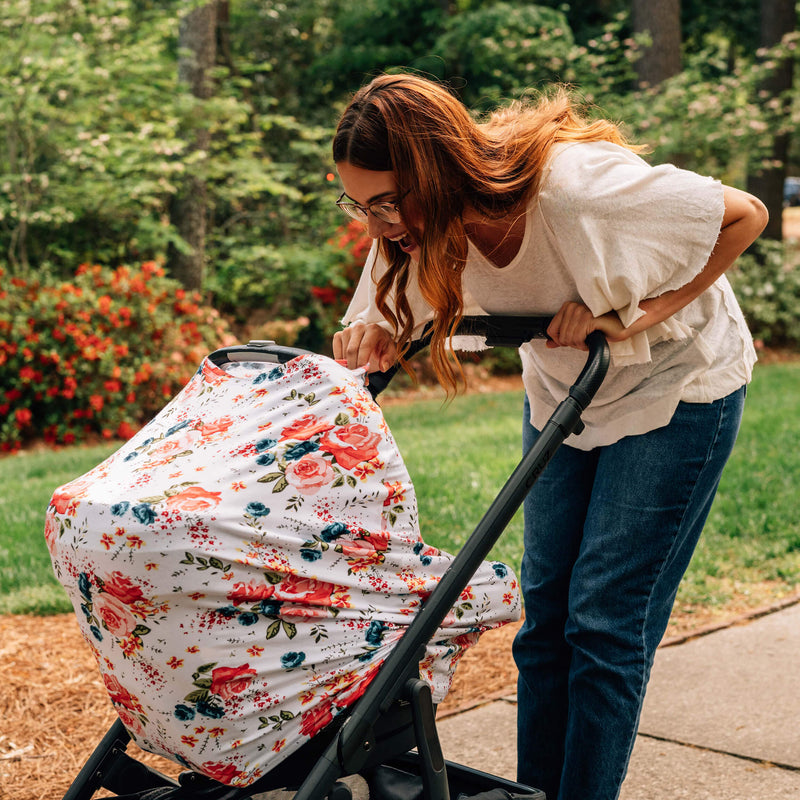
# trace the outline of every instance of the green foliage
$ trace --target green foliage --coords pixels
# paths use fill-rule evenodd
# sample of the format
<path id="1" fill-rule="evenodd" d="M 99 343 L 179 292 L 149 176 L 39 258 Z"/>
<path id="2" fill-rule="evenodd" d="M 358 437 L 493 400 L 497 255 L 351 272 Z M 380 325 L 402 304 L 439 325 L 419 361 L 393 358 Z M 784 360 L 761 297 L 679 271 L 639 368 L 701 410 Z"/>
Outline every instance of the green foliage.
<path id="1" fill-rule="evenodd" d="M 242 325 L 255 319 L 266 322 L 278 320 L 297 320 L 304 329 L 293 343 L 322 352 L 328 351 L 333 333 L 340 328 L 340 321 L 346 309 L 359 277 L 372 241 L 367 235 L 363 225 L 354 221 L 340 227 L 332 239 L 318 247 L 257 244 L 236 247 L 236 260 L 221 261 L 208 282 L 208 287 L 214 294 L 216 307 Z"/>
<path id="2" fill-rule="evenodd" d="M 763 240 L 756 244 L 755 252 L 741 256 L 728 275 L 754 338 L 771 347 L 800 347 L 800 317 L 797 310 L 800 305 L 800 273 L 797 254 L 782 243 Z"/>
<path id="3" fill-rule="evenodd" d="M 173 22 L 163 16 L 134 18 L 128 2 L 105 0 L 90 4 L 45 0 L 34 4 L 21 0 L 3 0 L 0 10 L 0 79 L 6 89 L 0 96 L 0 123 L 4 145 L 0 150 L 0 224 L 0 247 L 13 271 L 23 273 L 31 266 L 59 269 L 83 259 L 111 261 L 138 248 L 149 253 L 164 248 L 174 235 L 163 221 L 167 197 L 182 165 L 174 156 L 184 147 L 177 136 L 178 119 L 163 99 L 175 93 L 176 80 L 164 57 L 162 41 L 170 36 Z"/>
<path id="4" fill-rule="evenodd" d="M 434 46 L 434 52 L 444 59 L 448 73 L 465 81 L 461 97 L 472 107 L 493 105 L 525 89 L 558 80 L 563 73 L 568 56 L 574 44 L 568 22 L 563 12 L 534 5 L 517 5 L 507 2 L 497 2 L 490 5 L 450 17 L 445 26 L 445 31 Z"/>
<path id="5" fill-rule="evenodd" d="M 76 442 L 90 436 L 127 438 L 190 378 L 205 353 L 227 342 L 227 328 L 216 311 L 200 305 L 197 297 L 188 295 L 176 282 L 165 277 L 162 269 L 150 261 L 135 269 L 123 266 L 113 270 L 96 266 L 79 268 L 72 282 L 12 278 L 0 293 L 0 450 L 13 451 L 31 437 L 42 436 L 48 444 Z"/>
<path id="6" fill-rule="evenodd" d="M 312 79 L 324 81 L 330 86 L 334 98 L 352 91 L 378 72 L 402 67 L 420 70 L 444 78 L 442 62 L 434 44 L 445 20 L 444 3 L 432 3 L 428 0 L 362 0 L 362 3 L 343 3 L 332 22 L 337 36 L 330 41 L 330 50 L 318 56 L 311 73 Z"/>

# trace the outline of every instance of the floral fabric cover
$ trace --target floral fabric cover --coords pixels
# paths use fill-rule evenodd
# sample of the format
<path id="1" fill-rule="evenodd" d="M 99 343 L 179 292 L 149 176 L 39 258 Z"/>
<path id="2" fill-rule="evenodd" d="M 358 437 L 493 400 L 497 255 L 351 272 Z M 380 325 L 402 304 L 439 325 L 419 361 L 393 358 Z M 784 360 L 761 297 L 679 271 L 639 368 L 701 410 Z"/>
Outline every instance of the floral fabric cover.
<path id="1" fill-rule="evenodd" d="M 420 539 L 414 488 L 382 414 L 363 385 L 363 377 L 322 356 L 308 355 L 282 365 L 234 362 L 221 368 L 206 359 L 188 385 L 148 425 L 109 458 L 82 477 L 56 490 L 48 508 L 45 531 L 55 573 L 70 595 L 85 640 L 93 650 L 115 709 L 138 745 L 229 785 L 248 786 L 321 730 L 362 694 L 452 558 Z M 520 600 L 516 578 L 504 564 L 484 563 L 429 645 L 419 670 L 439 702 L 447 693 L 457 661 L 483 631 L 519 617 Z"/>

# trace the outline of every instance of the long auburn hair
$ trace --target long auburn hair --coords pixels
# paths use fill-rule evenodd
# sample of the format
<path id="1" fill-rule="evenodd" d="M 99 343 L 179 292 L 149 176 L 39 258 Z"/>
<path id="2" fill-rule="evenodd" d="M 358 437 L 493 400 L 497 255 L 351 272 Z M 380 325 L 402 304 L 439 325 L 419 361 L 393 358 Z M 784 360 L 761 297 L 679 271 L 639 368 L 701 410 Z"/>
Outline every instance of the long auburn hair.
<path id="1" fill-rule="evenodd" d="M 496 220 L 521 210 L 534 195 L 551 146 L 559 142 L 609 141 L 629 147 L 617 125 L 607 120 L 586 121 L 563 86 L 533 103 L 515 102 L 483 119 L 476 118 L 444 85 L 412 74 L 383 74 L 356 92 L 341 118 L 333 142 L 333 161 L 373 171 L 393 171 L 404 219 L 420 247 L 417 278 L 421 294 L 434 311 L 431 353 L 437 379 L 449 390 L 456 390 L 463 374 L 457 361 L 448 357 L 447 341 L 463 315 L 462 276 L 469 246 L 462 216 L 467 204 L 486 220 Z M 379 246 L 389 268 L 377 283 L 376 300 L 379 311 L 394 327 L 400 354 L 404 352 L 415 324 L 406 294 L 409 278 L 410 258 L 396 244 L 382 237 Z M 386 301 L 394 293 L 394 311 Z"/>

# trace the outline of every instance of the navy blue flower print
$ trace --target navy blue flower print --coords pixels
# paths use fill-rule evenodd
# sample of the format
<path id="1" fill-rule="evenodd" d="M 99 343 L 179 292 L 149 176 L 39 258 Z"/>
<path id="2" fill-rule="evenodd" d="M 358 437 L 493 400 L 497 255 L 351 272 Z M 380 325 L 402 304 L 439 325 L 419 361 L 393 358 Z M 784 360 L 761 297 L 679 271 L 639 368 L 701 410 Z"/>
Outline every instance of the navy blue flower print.
<path id="1" fill-rule="evenodd" d="M 319 442 L 303 441 L 289 447 L 285 452 L 285 459 L 288 461 L 298 460 L 307 454 L 317 451 L 319 448 Z"/>
<path id="2" fill-rule="evenodd" d="M 320 535 L 320 537 L 324 542 L 331 543 L 343 535 L 350 532 L 345 523 L 337 522 L 330 524 L 323 529 Z"/>
<path id="3" fill-rule="evenodd" d="M 304 652 L 301 651 L 297 652 L 288 652 L 281 656 L 281 666 L 285 669 L 290 669 L 298 667 L 302 664 L 306 657 Z"/>
<path id="4" fill-rule="evenodd" d="M 144 524 L 148 525 L 153 523 L 157 517 L 155 510 L 147 503 L 142 503 L 133 507 L 132 512 L 138 521 Z"/>
<path id="5" fill-rule="evenodd" d="M 190 707 L 183 704 L 179 704 L 175 707 L 174 716 L 181 721 L 188 721 L 195 718 L 195 711 Z"/>
<path id="6" fill-rule="evenodd" d="M 252 516 L 257 517 L 265 516 L 270 513 L 270 509 L 260 502 L 252 502 L 247 505 L 245 511 Z"/>
<path id="7" fill-rule="evenodd" d="M 225 713 L 223 708 L 207 701 L 199 700 L 196 705 L 197 713 L 210 718 L 219 719 L 223 717 Z"/>
<path id="8" fill-rule="evenodd" d="M 130 503 L 127 501 L 122 501 L 124 502 L 117 503 L 111 506 L 111 514 L 115 516 L 123 516 L 127 512 L 130 507 Z"/>
<path id="9" fill-rule="evenodd" d="M 508 573 L 508 569 L 505 564 L 498 562 L 493 562 L 491 566 L 494 572 L 497 577 L 502 579 L 506 578 Z"/>
<path id="10" fill-rule="evenodd" d="M 368 643 L 374 646 L 379 646 L 382 642 L 384 634 L 388 626 L 385 622 L 378 620 L 373 620 L 370 624 L 365 635 L 365 638 Z"/>

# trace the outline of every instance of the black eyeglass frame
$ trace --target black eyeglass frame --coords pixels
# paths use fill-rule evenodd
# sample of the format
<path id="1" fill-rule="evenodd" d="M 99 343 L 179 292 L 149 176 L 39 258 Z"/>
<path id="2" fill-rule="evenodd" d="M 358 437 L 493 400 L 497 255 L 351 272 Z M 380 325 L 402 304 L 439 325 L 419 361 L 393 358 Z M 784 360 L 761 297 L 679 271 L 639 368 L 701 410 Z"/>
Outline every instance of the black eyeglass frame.
<path id="1" fill-rule="evenodd" d="M 401 221 L 402 214 L 398 206 L 409 192 L 406 191 L 393 201 L 378 201 L 367 206 L 360 205 L 347 196 L 346 192 L 342 193 L 336 201 L 336 205 L 346 214 L 352 218 L 364 223 L 368 222 L 368 213 L 372 213 L 379 220 L 388 224 L 396 224 Z M 375 208 L 390 208 L 391 210 L 382 211 Z"/>

